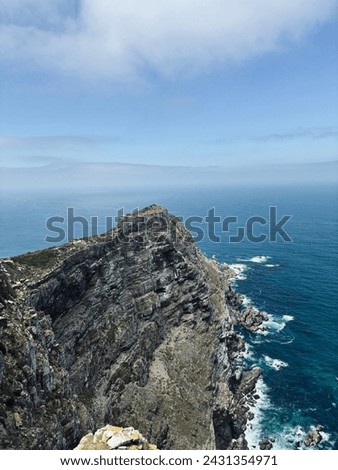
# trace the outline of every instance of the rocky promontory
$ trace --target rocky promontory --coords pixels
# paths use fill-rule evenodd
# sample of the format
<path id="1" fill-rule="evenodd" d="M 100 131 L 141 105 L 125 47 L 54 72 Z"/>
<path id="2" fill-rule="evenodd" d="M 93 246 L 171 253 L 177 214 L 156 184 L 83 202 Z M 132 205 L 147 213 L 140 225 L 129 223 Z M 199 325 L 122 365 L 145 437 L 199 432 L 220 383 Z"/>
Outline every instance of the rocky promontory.
<path id="1" fill-rule="evenodd" d="M 68 244 L 0 261 L 0 449 L 73 449 L 82 437 L 113 422 L 117 427 L 140 429 L 150 442 L 162 449 L 246 449 L 245 431 L 248 415 L 248 398 L 252 397 L 261 369 L 241 370 L 235 360 L 246 347 L 235 326 L 241 324 L 254 331 L 265 318 L 255 319 L 252 312 L 242 316 L 241 301 L 230 285 L 234 274 L 230 267 L 208 259 L 197 248 L 190 234 L 178 219 L 159 206 L 150 206 L 142 211 L 121 217 L 116 227 L 105 235 L 73 241 Z"/>
<path id="2" fill-rule="evenodd" d="M 82 438 L 79 444 L 74 450 L 156 450 L 157 448 L 155 445 L 151 444 L 144 438 L 140 432 L 131 427 L 129 428 L 122 428 L 109 425 L 96 431 L 95 434 L 91 433 L 88 434 Z"/>

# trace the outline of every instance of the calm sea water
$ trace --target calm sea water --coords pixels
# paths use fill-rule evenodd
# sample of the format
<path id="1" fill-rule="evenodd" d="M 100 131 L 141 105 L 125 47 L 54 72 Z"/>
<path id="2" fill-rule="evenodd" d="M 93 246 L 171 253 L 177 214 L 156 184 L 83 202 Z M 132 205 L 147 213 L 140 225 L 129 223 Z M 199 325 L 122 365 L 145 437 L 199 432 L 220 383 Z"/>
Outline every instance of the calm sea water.
<path id="1" fill-rule="evenodd" d="M 98 216 L 98 232 L 104 232 L 106 225 L 105 217 L 116 215 L 118 209 L 124 207 L 126 211 L 153 203 L 165 205 L 173 213 L 183 216 L 206 216 L 208 209 L 214 207 L 217 216 L 238 216 L 240 222 L 232 227 L 232 233 L 250 217 L 256 215 L 268 218 L 270 206 L 277 206 L 278 218 L 284 215 L 293 215 L 285 227 L 293 242 L 286 242 L 278 238 L 277 242 L 253 243 L 246 239 L 239 243 L 229 243 L 229 233 L 221 233 L 220 224 L 216 225 L 216 235 L 220 235 L 221 240 L 218 244 L 206 237 L 198 243 L 201 249 L 208 257 L 214 256 L 218 261 L 239 265 L 240 274 L 235 287 L 247 297 L 247 301 L 268 312 L 270 317 L 265 334 L 246 336 L 249 347 L 246 356 L 247 365 L 258 365 L 264 369 L 264 380 L 259 383 L 260 399 L 255 411 L 256 417 L 248 434 L 249 444 L 254 447 L 261 437 L 275 436 L 277 448 L 294 448 L 311 426 L 321 424 L 325 430 L 324 439 L 319 448 L 338 448 L 338 319 L 337 315 L 338 295 L 338 243 L 337 239 L 338 215 L 338 191 L 332 187 L 271 188 L 229 188 L 173 193 L 164 191 L 160 194 L 116 194 L 107 192 L 87 194 L 33 194 L 15 193 L 2 195 L 0 206 L 0 257 L 7 257 L 49 246 L 45 241 L 46 235 L 54 235 L 45 228 L 46 218 L 53 216 L 67 217 L 67 207 L 74 207 L 76 216 Z M 81 236 L 80 224 L 77 224 L 76 236 Z M 257 225 L 254 233 L 258 235 L 261 230 Z"/>

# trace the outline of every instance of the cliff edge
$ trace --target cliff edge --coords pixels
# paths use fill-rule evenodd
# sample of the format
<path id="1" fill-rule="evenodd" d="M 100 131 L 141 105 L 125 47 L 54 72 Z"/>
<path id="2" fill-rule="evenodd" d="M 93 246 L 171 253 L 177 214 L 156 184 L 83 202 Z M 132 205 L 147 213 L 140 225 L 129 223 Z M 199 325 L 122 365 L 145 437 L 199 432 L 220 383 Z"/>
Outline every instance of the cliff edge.
<path id="1" fill-rule="evenodd" d="M 245 346 L 235 327 L 241 317 L 241 297 L 232 290 L 231 283 L 234 274 L 231 268 L 208 259 L 197 248 L 190 234 L 177 219 L 160 206 L 152 206 L 121 218 L 116 228 L 102 236 L 72 241 L 66 245 L 23 255 L 0 261 L 0 448 L 5 449 L 72 449 L 89 432 L 111 423 L 123 428 L 130 426 L 139 430 L 160 449 L 246 449 L 245 433 L 248 411 L 247 397 L 252 395 L 260 370 L 242 371 L 234 362 Z"/>

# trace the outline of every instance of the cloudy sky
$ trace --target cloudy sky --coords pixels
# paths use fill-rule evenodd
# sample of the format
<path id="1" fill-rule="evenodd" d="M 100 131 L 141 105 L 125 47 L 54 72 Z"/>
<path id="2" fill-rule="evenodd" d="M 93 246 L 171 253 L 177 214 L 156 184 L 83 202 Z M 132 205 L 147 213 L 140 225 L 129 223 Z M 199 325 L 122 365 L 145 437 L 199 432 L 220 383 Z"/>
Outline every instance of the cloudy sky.
<path id="1" fill-rule="evenodd" d="M 338 89 L 337 24 L 338 0 L 17 0 L 0 0 L 0 33 L 1 99 L 0 166 L 5 167 L 59 167 L 68 163 L 72 167 L 78 162 L 89 168 L 100 163 L 114 163 L 196 167 L 221 166 L 229 169 L 325 162 L 337 160 L 338 125 Z"/>

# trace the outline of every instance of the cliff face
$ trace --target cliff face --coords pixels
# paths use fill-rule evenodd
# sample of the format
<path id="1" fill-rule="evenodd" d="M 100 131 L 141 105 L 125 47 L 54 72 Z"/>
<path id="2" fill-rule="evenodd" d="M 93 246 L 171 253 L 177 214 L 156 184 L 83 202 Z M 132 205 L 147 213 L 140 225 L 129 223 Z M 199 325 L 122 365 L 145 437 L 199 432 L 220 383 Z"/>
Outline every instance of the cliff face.
<path id="1" fill-rule="evenodd" d="M 253 391 L 259 370 L 240 372 L 232 362 L 244 347 L 242 339 L 234 330 L 241 302 L 230 286 L 231 269 L 207 259 L 196 247 L 190 234 L 178 220 L 161 207 L 151 206 L 139 213 L 125 216 L 114 230 L 102 236 L 72 242 L 63 246 L 0 261 L 0 448 L 45 449 L 75 448 L 82 436 L 107 424 L 140 429 L 149 441 L 164 449 L 209 449 L 246 448 L 244 433 L 248 410 L 245 395 Z"/>

